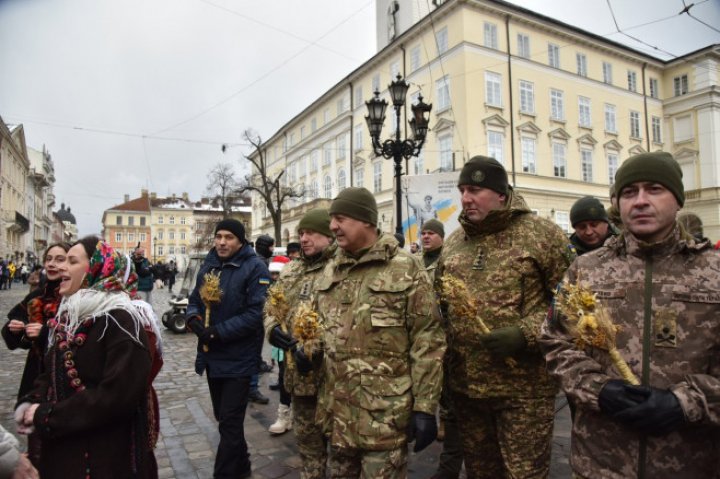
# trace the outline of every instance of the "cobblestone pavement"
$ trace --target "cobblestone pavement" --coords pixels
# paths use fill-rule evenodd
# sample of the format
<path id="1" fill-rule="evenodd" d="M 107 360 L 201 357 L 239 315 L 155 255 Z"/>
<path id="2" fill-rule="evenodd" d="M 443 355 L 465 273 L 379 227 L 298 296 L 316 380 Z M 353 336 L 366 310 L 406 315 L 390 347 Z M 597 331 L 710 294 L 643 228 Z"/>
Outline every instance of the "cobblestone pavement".
<path id="1" fill-rule="evenodd" d="M 211 478 L 215 451 L 219 438 L 205 379 L 195 374 L 194 363 L 196 340 L 192 334 L 177 335 L 163 328 L 165 365 L 154 383 L 160 400 L 161 435 L 156 453 L 159 465 L 159 478 L 196 479 Z M 249 404 L 245 424 L 253 468 L 253 478 L 282 479 L 299 478 L 299 461 L 293 433 L 272 437 L 266 430 L 275 420 L 279 393 L 268 390 L 268 384 L 277 379 L 277 367 L 273 372 L 260 376 L 260 390 L 272 400 L 268 405 Z M 0 372 L 0 421 L 7 430 L 14 431 L 12 412 L 26 353 L 22 351 L 8 351 L 3 344 L 0 348 L 0 361 L 4 366 Z M 551 478 L 570 478 L 568 462 L 569 448 L 569 415 L 565 406 L 556 415 Z M 428 479 L 436 469 L 441 443 L 436 442 L 421 453 L 410 453 L 409 478 Z M 0 291 L 0 316 L 4 325 L 6 312 L 24 297 L 27 286 L 16 285 L 11 291 Z M 168 309 L 170 294 L 167 290 L 155 290 L 153 294 L 153 305 L 158 316 Z M 268 345 L 263 357 L 270 358 Z M 564 399 L 557 402 L 563 405 Z"/>

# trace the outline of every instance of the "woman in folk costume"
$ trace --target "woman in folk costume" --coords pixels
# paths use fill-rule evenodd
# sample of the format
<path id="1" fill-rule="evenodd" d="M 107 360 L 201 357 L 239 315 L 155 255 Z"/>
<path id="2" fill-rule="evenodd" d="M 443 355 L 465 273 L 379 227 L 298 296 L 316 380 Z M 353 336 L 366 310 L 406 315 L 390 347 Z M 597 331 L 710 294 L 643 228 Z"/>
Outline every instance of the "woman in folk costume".
<path id="1" fill-rule="evenodd" d="M 137 277 L 128 258 L 117 254 L 110 246 L 94 237 L 85 237 L 69 249 L 65 265 L 61 268 L 59 293 L 63 298 L 55 318 L 48 323 L 49 330 L 48 351 L 45 357 L 45 370 L 15 412 L 19 433 L 37 431 L 43 442 L 39 468 L 42 478 L 157 478 L 157 469 L 153 449 L 157 436 L 157 405 L 150 386 L 162 363 L 158 332 L 152 308 L 147 303 L 130 298 Z"/>
<path id="2" fill-rule="evenodd" d="M 46 271 L 47 279 L 43 286 L 30 292 L 25 298 L 12 308 L 8 314 L 8 321 L 3 327 L 1 331 L 2 336 L 8 348 L 14 350 L 18 348 L 29 349 L 17 396 L 19 400 L 32 389 L 34 381 L 43 369 L 43 358 L 46 350 L 47 340 L 47 328 L 43 328 L 47 322 L 55 317 L 61 298 L 58 291 L 60 280 L 60 267 L 66 260 L 67 252 L 71 246 L 67 243 L 55 243 L 48 247 L 43 257 L 43 264 Z M 33 464 L 37 466 L 39 460 L 40 442 L 37 435 L 31 435 L 28 439 L 28 455 Z"/>

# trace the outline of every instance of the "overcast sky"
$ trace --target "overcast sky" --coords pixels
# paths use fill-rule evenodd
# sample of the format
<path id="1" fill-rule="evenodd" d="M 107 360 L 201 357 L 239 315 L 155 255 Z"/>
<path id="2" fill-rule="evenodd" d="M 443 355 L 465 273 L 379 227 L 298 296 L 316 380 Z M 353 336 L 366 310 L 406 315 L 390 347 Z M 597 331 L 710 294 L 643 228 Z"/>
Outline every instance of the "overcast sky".
<path id="1" fill-rule="evenodd" d="M 186 192 L 195 200 L 205 193 L 208 171 L 219 162 L 238 164 L 244 147 L 235 146 L 222 153 L 221 144 L 240 144 L 243 129 L 252 128 L 266 138 L 375 53 L 375 0 L 143 0 L 103 1 L 91 0 L 0 0 L 0 115 L 9 124 L 23 123 L 28 145 L 39 150 L 44 143 L 53 156 L 56 173 L 55 197 L 73 208 L 81 235 L 100 232 L 102 211 L 123 201 L 124 193 L 136 198 L 143 187 L 162 195 Z M 720 34 L 699 21 L 720 29 L 720 0 L 698 0 L 689 12 L 698 19 L 678 14 L 683 8 L 683 0 L 610 0 L 619 28 L 649 45 L 641 44 L 617 32 L 606 0 L 520 0 L 512 2 L 663 58 L 680 55 L 720 41 Z"/>

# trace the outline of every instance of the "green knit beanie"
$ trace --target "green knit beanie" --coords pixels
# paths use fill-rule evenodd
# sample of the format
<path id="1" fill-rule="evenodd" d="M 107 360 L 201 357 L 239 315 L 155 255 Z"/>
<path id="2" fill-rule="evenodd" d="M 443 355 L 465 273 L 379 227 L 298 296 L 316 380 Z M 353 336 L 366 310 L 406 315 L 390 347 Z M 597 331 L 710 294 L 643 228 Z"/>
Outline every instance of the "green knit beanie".
<path id="1" fill-rule="evenodd" d="M 504 195 L 508 195 L 508 178 L 506 170 L 498 161 L 493 158 L 478 155 L 470 159 L 463 167 L 459 176 L 458 185 L 471 185 L 490 189 Z"/>
<path id="2" fill-rule="evenodd" d="M 585 221 L 601 221 L 608 222 L 608 217 L 605 208 L 598 199 L 591 196 L 586 196 L 576 201 L 571 208 L 570 213 L 570 218 L 571 224 L 574 228 L 578 223 Z"/>
<path id="3" fill-rule="evenodd" d="M 312 209 L 303 216 L 298 225 L 297 230 L 310 230 L 324 235 L 333 239 L 334 235 L 330 229 L 330 217 L 326 209 Z"/>
<path id="4" fill-rule="evenodd" d="M 378 214 L 377 205 L 375 198 L 369 190 L 361 187 L 348 187 L 340 192 L 330 205 L 329 215 L 341 214 L 372 225 L 377 225 Z"/>
<path id="5" fill-rule="evenodd" d="M 685 201 L 684 188 L 682 180 L 682 172 L 678 164 L 671 154 L 666 152 L 654 152 L 636 155 L 627 159 L 616 172 L 615 179 L 615 191 L 620 199 L 624 187 L 636 182 L 655 182 L 661 184 L 671 191 L 676 198 L 679 206 L 683 206 Z"/>
<path id="6" fill-rule="evenodd" d="M 444 239 L 445 235 L 444 227 L 443 223 L 436 219 L 431 219 L 426 221 L 422 224 L 421 231 L 429 230 L 434 232 Z"/>

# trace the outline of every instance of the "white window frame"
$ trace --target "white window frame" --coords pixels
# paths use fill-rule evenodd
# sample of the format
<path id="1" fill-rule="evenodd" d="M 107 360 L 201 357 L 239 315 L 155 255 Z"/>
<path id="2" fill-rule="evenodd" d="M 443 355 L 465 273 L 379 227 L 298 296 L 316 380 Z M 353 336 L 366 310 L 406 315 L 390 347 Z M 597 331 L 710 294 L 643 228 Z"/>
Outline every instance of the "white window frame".
<path id="1" fill-rule="evenodd" d="M 616 114 L 616 109 L 615 105 L 609 104 L 606 103 L 604 109 L 605 127 L 605 131 L 612 133 L 617 133 Z"/>
<path id="2" fill-rule="evenodd" d="M 118 243 L 122 242 L 123 236 L 124 235 L 120 232 L 116 232 L 115 237 L 115 242 Z"/>
<path id="3" fill-rule="evenodd" d="M 618 152 L 613 151 L 609 151 L 606 156 L 607 156 L 608 170 L 608 180 L 609 184 L 613 184 L 615 180 L 615 175 L 617 171 L 618 167 L 618 161 L 619 157 Z"/>
<path id="4" fill-rule="evenodd" d="M 564 98 L 564 93 L 562 90 L 550 89 L 551 111 L 551 119 L 559 121 L 565 121 Z"/>
<path id="5" fill-rule="evenodd" d="M 380 160 L 373 162 L 373 192 L 378 193 L 382 191 L 382 164 Z"/>
<path id="6" fill-rule="evenodd" d="M 581 148 L 580 152 L 581 160 L 581 165 L 582 179 L 584 182 L 593 183 L 593 163 L 592 150 L 587 148 Z"/>
<path id="7" fill-rule="evenodd" d="M 338 192 L 339 192 L 346 188 L 346 173 L 344 168 L 340 168 L 338 171 L 337 176 L 337 186 Z"/>
<path id="8" fill-rule="evenodd" d="M 437 31 L 435 37 L 438 55 L 444 54 L 449 48 L 448 31 L 447 25 L 441 29 Z"/>
<path id="9" fill-rule="evenodd" d="M 416 45 L 411 49 L 410 54 L 410 71 L 413 72 L 419 69 L 421 65 L 421 52 L 420 45 Z"/>
<path id="10" fill-rule="evenodd" d="M 607 84 L 612 84 L 613 80 L 613 67 L 612 63 L 608 62 L 604 62 L 602 63 L 603 75 L 603 82 Z"/>
<path id="11" fill-rule="evenodd" d="M 569 213 L 565 211 L 556 211 L 554 219 L 557 226 L 561 228 L 566 234 L 570 232 L 570 226 Z"/>
<path id="12" fill-rule="evenodd" d="M 364 187 L 364 166 L 359 166 L 354 168 L 354 176 L 353 180 L 354 182 L 354 186 L 359 187 Z"/>
<path id="13" fill-rule="evenodd" d="M 548 43 L 548 65 L 554 68 L 560 68 L 560 61 L 559 46 L 552 43 Z"/>
<path id="14" fill-rule="evenodd" d="M 504 164 L 504 150 L 505 136 L 503 132 L 494 130 L 488 130 L 487 135 L 487 155 L 495 159 L 502 164 Z"/>
<path id="15" fill-rule="evenodd" d="M 452 135 L 448 134 L 438 137 L 439 160 L 440 171 L 453 171 L 452 150 L 453 146 L 452 141 L 453 140 Z"/>
<path id="16" fill-rule="evenodd" d="M 555 177 L 562 178 L 567 178 L 567 145 L 563 143 L 554 141 L 552 144 L 553 176 Z"/>
<path id="17" fill-rule="evenodd" d="M 633 138 L 642 139 L 642 134 L 640 126 L 640 112 L 630 110 L 630 116 L 629 114 L 630 124 L 630 136 Z"/>
<path id="18" fill-rule="evenodd" d="M 424 150 L 421 150 L 417 157 L 415 157 L 413 161 L 414 173 L 416 175 L 420 175 L 425 173 L 424 164 Z"/>
<path id="19" fill-rule="evenodd" d="M 662 125 L 661 118 L 656 116 L 651 116 L 652 135 L 652 139 L 653 143 L 657 143 L 658 144 L 662 143 Z"/>
<path id="20" fill-rule="evenodd" d="M 517 56 L 525 58 L 530 58 L 530 39 L 528 35 L 521 33 L 517 33 Z"/>
<path id="21" fill-rule="evenodd" d="M 522 169 L 523 173 L 537 174 L 536 153 L 536 139 L 528 136 L 521 136 L 521 143 Z"/>
<path id="22" fill-rule="evenodd" d="M 484 46 L 490 48 L 497 50 L 499 47 L 498 40 L 497 25 L 493 23 L 489 22 L 484 22 Z"/>
<path id="23" fill-rule="evenodd" d="M 577 74 L 584 77 L 587 77 L 587 58 L 585 54 L 581 53 L 576 53 Z"/>
<path id="24" fill-rule="evenodd" d="M 522 113 L 533 114 L 535 113 L 534 90 L 534 83 L 523 80 L 520 80 L 520 110 Z"/>
<path id="25" fill-rule="evenodd" d="M 627 74 L 628 84 L 628 90 L 633 92 L 637 92 L 637 75 L 636 71 L 628 70 Z"/>
<path id="26" fill-rule="evenodd" d="M 346 157 L 347 147 L 346 134 L 341 134 L 336 139 L 336 147 L 337 151 L 336 160 L 344 159 Z"/>
<path id="27" fill-rule="evenodd" d="M 674 96 L 681 96 L 686 95 L 689 91 L 689 86 L 688 77 L 687 73 L 673 78 L 673 88 Z"/>
<path id="28" fill-rule="evenodd" d="M 486 93 L 485 98 L 486 104 L 498 107 L 502 107 L 502 76 L 498 73 L 486 71 L 485 74 L 485 85 Z"/>
<path id="29" fill-rule="evenodd" d="M 331 198 L 333 197 L 332 190 L 332 179 L 329 175 L 325 175 L 323 179 L 323 197 L 326 198 Z"/>
<path id="30" fill-rule="evenodd" d="M 591 100 L 589 97 L 579 96 L 578 99 L 578 122 L 579 126 L 587 128 L 592 128 L 591 104 Z"/>
<path id="31" fill-rule="evenodd" d="M 659 97 L 659 82 L 657 78 L 650 78 L 649 81 L 650 97 L 658 99 Z"/>
<path id="32" fill-rule="evenodd" d="M 450 89 L 449 77 L 450 76 L 446 75 L 436 81 L 436 90 L 437 108 L 437 112 L 441 112 L 451 108 Z"/>
<path id="33" fill-rule="evenodd" d="M 353 147 L 355 151 L 363 150 L 364 133 L 365 127 L 361 124 L 355 126 L 354 130 L 354 145 Z"/>

